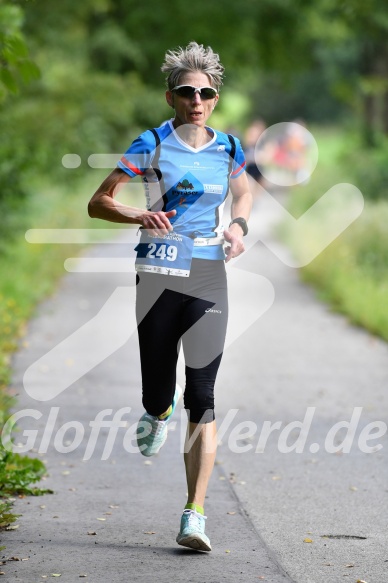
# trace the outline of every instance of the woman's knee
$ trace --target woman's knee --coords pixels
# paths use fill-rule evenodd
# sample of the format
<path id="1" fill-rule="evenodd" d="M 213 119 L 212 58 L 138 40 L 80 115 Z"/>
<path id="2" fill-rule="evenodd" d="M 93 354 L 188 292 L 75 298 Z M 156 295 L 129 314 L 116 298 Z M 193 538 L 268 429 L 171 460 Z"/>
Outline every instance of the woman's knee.
<path id="1" fill-rule="evenodd" d="M 189 421 L 196 423 L 208 423 L 214 420 L 214 383 L 215 379 L 192 379 L 187 381 L 184 399 L 184 404 L 185 408 L 188 412 Z"/>

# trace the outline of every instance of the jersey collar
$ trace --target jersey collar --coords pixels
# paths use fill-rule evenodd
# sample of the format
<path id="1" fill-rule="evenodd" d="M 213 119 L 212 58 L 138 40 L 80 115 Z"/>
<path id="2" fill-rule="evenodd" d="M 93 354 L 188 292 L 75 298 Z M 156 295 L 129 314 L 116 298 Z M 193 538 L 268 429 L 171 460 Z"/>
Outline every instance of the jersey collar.
<path id="1" fill-rule="evenodd" d="M 189 145 L 183 140 L 180 138 L 173 125 L 173 118 L 171 118 L 168 122 L 175 138 L 180 144 L 188 150 L 194 153 L 197 153 L 207 148 L 213 144 L 216 140 L 217 135 L 214 129 L 209 127 L 210 126 L 204 126 L 213 133 L 213 136 L 211 140 L 198 148 L 194 148 Z"/>

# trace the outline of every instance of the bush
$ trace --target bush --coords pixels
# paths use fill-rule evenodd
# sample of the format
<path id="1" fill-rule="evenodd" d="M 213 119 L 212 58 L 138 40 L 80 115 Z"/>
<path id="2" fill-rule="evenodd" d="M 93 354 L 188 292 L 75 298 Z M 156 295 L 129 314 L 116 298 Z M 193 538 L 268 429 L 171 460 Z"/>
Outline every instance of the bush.
<path id="1" fill-rule="evenodd" d="M 368 148 L 363 147 L 357 143 L 357 140 L 344 149 L 340 162 L 345 165 L 349 172 L 354 177 L 354 181 L 360 189 L 366 199 L 375 201 L 383 199 L 388 200 L 388 138 L 381 137 L 376 147 Z"/>

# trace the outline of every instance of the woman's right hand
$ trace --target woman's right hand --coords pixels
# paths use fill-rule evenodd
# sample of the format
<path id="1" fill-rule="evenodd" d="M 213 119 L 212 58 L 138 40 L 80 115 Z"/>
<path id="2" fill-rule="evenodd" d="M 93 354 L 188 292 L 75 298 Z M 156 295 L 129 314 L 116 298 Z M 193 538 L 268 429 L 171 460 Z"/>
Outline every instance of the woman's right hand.
<path id="1" fill-rule="evenodd" d="M 169 219 L 176 215 L 176 210 L 172 210 L 167 212 L 160 211 L 154 212 L 150 211 L 146 211 L 139 217 L 142 227 L 147 230 L 149 235 L 159 237 L 166 235 L 166 234 L 174 229 L 169 220 Z"/>

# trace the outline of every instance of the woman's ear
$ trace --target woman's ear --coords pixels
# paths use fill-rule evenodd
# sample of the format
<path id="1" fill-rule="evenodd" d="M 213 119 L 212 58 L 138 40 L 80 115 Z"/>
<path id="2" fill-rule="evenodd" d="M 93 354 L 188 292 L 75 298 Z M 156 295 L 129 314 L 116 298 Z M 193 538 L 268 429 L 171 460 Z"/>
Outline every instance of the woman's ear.
<path id="1" fill-rule="evenodd" d="M 167 103 L 170 107 L 174 108 L 174 103 L 173 94 L 172 92 L 168 90 L 165 95 L 166 95 L 166 99 Z"/>

